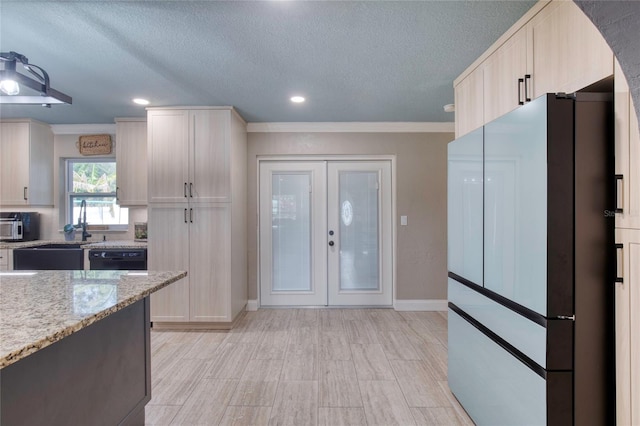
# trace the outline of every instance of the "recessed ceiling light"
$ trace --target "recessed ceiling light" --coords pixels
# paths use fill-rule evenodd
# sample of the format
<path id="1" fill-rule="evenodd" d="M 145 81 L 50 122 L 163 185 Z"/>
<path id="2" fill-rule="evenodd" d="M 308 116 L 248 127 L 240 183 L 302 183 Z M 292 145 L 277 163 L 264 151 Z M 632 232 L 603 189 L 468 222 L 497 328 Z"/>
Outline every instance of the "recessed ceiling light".
<path id="1" fill-rule="evenodd" d="M 134 97 L 133 102 L 140 105 L 149 105 L 150 102 L 148 100 L 140 98 L 135 98 Z"/>
<path id="2" fill-rule="evenodd" d="M 305 98 L 301 96 L 294 96 L 290 98 L 291 101 L 295 103 L 301 103 L 305 101 Z"/>

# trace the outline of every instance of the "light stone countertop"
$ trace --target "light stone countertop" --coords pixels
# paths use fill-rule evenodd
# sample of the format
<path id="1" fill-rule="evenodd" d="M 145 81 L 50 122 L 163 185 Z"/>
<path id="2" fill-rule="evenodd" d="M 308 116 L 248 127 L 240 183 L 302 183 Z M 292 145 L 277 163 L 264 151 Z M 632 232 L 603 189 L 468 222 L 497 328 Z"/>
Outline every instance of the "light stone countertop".
<path id="1" fill-rule="evenodd" d="M 80 244 L 81 248 L 89 249 L 112 248 L 118 249 L 135 248 L 147 248 L 147 242 L 141 242 L 129 240 L 97 241 L 77 241 L 55 240 L 34 240 L 36 241 L 16 242 L 0 242 L 0 249 L 11 249 L 35 247 L 48 244 Z"/>
<path id="2" fill-rule="evenodd" d="M 5 367 L 78 331 L 89 325 L 134 303 L 187 275 L 184 271 L 155 272 L 139 271 L 96 271 L 18 271 L 0 272 L 0 369 Z"/>

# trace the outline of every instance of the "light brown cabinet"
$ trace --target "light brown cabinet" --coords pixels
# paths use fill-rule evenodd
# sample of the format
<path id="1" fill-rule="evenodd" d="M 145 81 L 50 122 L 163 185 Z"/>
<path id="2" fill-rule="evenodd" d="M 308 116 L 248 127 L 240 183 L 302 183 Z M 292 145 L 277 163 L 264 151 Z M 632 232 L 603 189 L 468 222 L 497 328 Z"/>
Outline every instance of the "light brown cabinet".
<path id="1" fill-rule="evenodd" d="M 637 118 L 627 82 L 618 62 L 616 60 L 614 77 L 615 117 L 615 147 L 616 169 L 616 227 L 625 228 L 640 229 L 640 168 L 631 165 L 640 164 L 640 135 Z"/>
<path id="2" fill-rule="evenodd" d="M 484 124 L 489 122 L 511 111 L 526 102 L 531 100 L 531 81 L 528 43 L 530 28 L 526 26 L 518 31 L 484 62 L 484 77 L 483 81 L 485 94 L 484 99 Z"/>
<path id="3" fill-rule="evenodd" d="M 456 84 L 454 93 L 455 97 L 455 130 L 456 136 L 460 136 L 478 128 L 484 124 L 484 113 L 483 106 L 484 98 L 483 75 L 483 67 L 481 66 L 474 70 L 457 85 Z"/>
<path id="4" fill-rule="evenodd" d="M 169 327 L 180 327 L 180 323 L 216 324 L 222 327 L 229 326 L 247 304 L 246 187 L 246 124 L 232 108 L 151 109 L 148 114 L 148 142 L 149 198 L 148 213 L 149 243 L 148 248 L 149 270 L 165 269 L 188 270 L 188 277 L 152 295 L 151 314 L 154 325 L 165 323 Z"/>
<path id="5" fill-rule="evenodd" d="M 596 28 L 576 5 L 569 1 L 553 1 L 538 3 L 466 71 L 454 83 L 456 114 L 456 138 L 546 93 L 561 92 L 571 93 L 580 90 L 613 74 L 613 53 Z M 483 79 L 471 77 L 482 68 Z M 478 93 L 482 93 L 483 102 L 477 103 Z M 459 92 L 474 95 L 470 102 L 471 96 L 459 96 Z"/>
<path id="6" fill-rule="evenodd" d="M 179 202 L 183 203 L 204 202 L 230 202 L 230 129 L 232 111 L 228 109 L 159 109 L 153 108 L 148 111 L 149 141 L 149 202 Z"/>
<path id="7" fill-rule="evenodd" d="M 616 241 L 618 245 L 618 281 L 615 285 L 616 357 L 616 413 L 618 425 L 635 425 L 640 424 L 640 399 L 636 396 L 640 395 L 640 330 L 640 230 L 634 229 L 616 229 Z"/>
<path id="8" fill-rule="evenodd" d="M 7 271 L 12 269 L 12 263 L 10 268 L 9 257 L 9 253 L 13 250 L 5 249 L 0 249 L 0 271 Z"/>
<path id="9" fill-rule="evenodd" d="M 550 92 L 560 92 L 571 93 L 579 90 L 613 74 L 613 53 L 598 30 L 573 1 L 552 1 L 534 17 L 528 25 L 531 27 L 533 92 L 534 98 Z"/>
<path id="10" fill-rule="evenodd" d="M 0 206 L 53 206 L 53 134 L 48 124 L 26 119 L 24 120 L 3 120 L 0 124 Z"/>
<path id="11" fill-rule="evenodd" d="M 134 118 L 116 118 L 116 153 L 117 201 L 120 206 L 147 206 L 147 128 L 146 119 Z"/>

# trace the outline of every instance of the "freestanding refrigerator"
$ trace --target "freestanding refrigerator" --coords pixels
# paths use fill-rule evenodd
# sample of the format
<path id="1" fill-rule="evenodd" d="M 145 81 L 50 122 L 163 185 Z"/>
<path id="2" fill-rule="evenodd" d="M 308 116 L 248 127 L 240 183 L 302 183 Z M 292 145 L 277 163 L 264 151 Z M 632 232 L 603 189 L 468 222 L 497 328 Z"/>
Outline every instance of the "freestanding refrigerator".
<path id="1" fill-rule="evenodd" d="M 580 93 L 572 95 L 547 94 L 450 143 L 448 149 L 448 353 L 448 379 L 451 390 L 477 425 L 602 425 L 615 423 L 614 401 L 613 287 L 615 259 L 613 198 L 614 164 L 611 136 L 613 131 L 611 94 Z"/>

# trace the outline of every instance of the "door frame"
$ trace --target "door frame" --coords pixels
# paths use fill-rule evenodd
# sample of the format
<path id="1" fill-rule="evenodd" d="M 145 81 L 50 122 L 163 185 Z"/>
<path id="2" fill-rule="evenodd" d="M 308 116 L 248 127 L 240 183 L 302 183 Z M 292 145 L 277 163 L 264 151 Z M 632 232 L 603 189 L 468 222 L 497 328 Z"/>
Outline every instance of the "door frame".
<path id="1" fill-rule="evenodd" d="M 256 270 L 257 308 L 261 307 L 261 273 L 260 266 L 261 262 L 260 247 L 260 166 L 261 162 L 285 162 L 289 161 L 293 162 L 304 161 L 390 161 L 391 167 L 391 218 L 392 222 L 391 231 L 392 254 L 391 269 L 392 269 L 391 280 L 392 306 L 395 306 L 397 288 L 396 284 L 397 280 L 397 216 L 396 195 L 397 191 L 396 184 L 397 180 L 396 173 L 396 155 L 390 154 L 388 155 L 258 155 L 256 161 L 256 209 L 255 213 L 257 218 L 256 237 Z M 346 306 L 336 306 L 336 308 L 343 308 Z M 360 308 L 365 308 L 368 306 L 357 306 Z"/>

